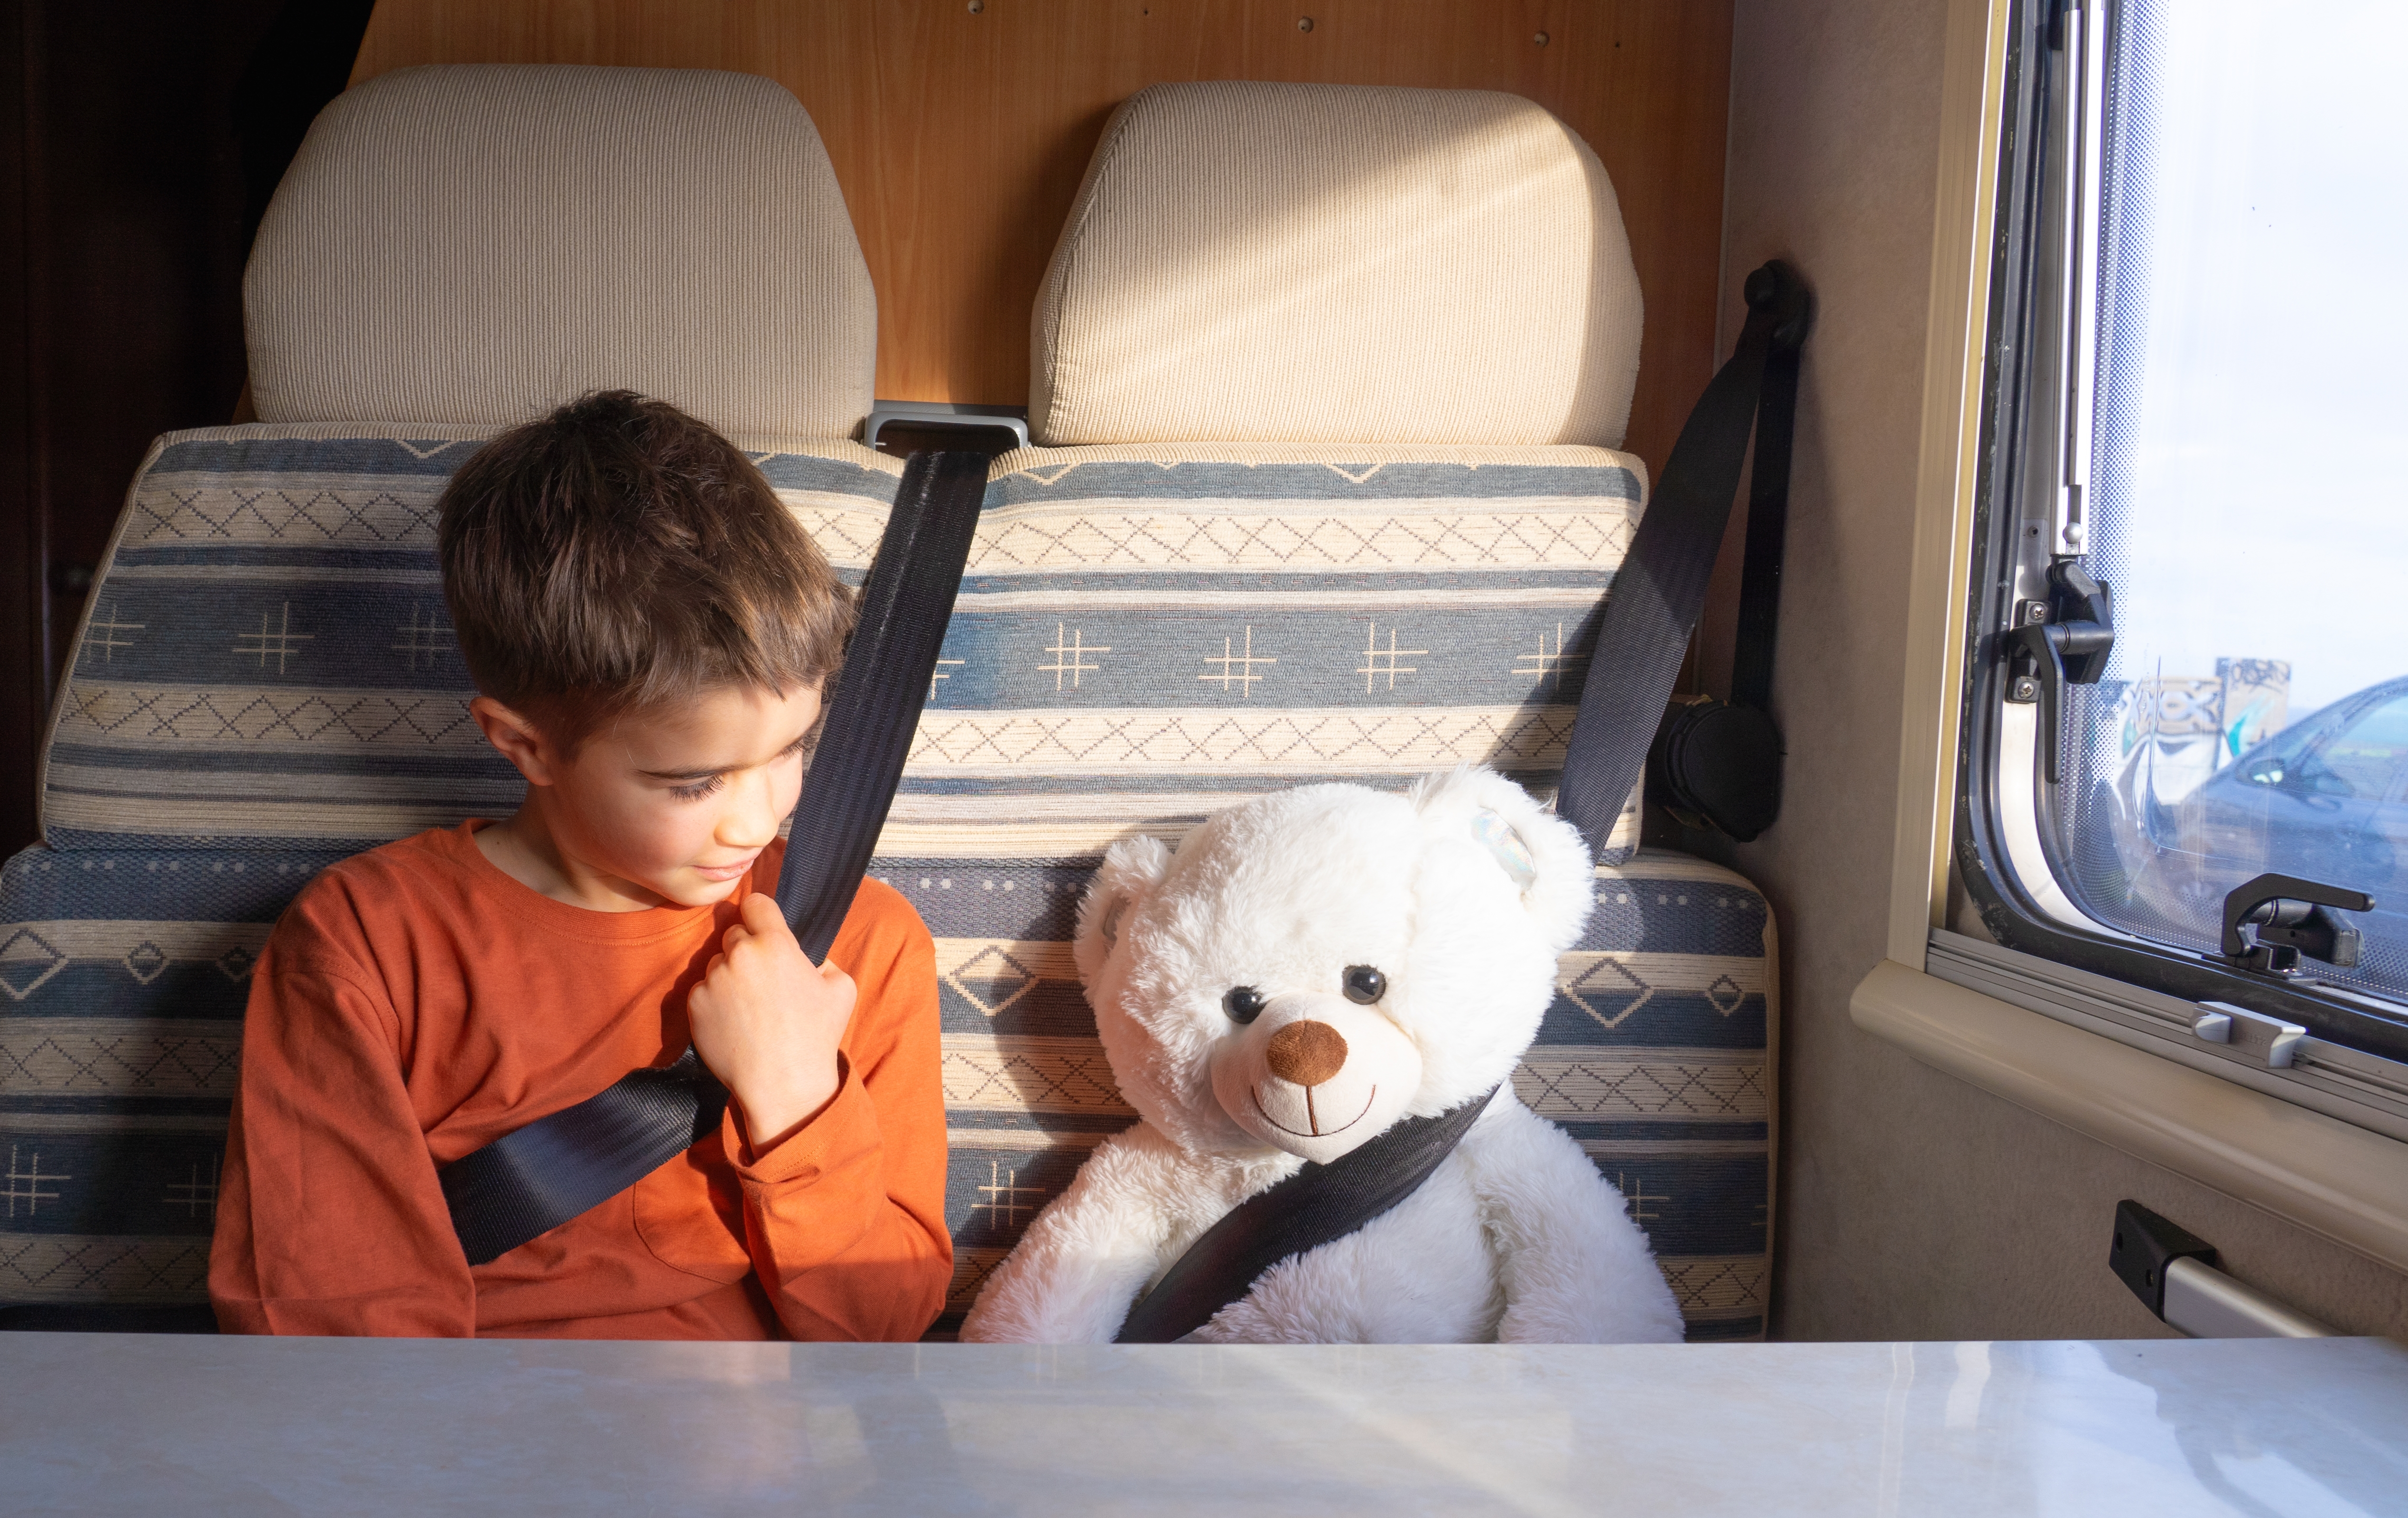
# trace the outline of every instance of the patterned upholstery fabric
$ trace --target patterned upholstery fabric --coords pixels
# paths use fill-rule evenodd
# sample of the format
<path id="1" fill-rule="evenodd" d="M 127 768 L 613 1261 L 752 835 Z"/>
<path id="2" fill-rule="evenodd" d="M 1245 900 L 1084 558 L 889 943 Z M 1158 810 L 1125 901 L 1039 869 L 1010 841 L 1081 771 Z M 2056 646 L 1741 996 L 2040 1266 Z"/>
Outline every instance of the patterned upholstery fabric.
<path id="1" fill-rule="evenodd" d="M 1114 1088 L 1068 952 L 1075 903 L 1105 845 L 1134 829 L 1176 839 L 1206 813 L 1264 790 L 1327 779 L 1398 788 L 1431 769 L 1484 761 L 1542 792 L 1554 786 L 1586 671 L 1584 652 L 1642 501 L 1637 462 L 1598 449 L 1372 448 L 1341 464 L 1301 445 L 1026 451 L 1000 459 L 927 710 L 873 871 L 912 900 L 938 939 L 953 1153 L 949 1211 L 960 1255 L 941 1333 L 950 1331 L 1014 1238 L 1099 1138 L 1134 1119 Z M 1760 1333 L 1769 1187 L 1768 919 L 1762 898 L 1737 878 L 1690 859 L 1631 855 L 1634 807 L 1600 875 L 1601 906 L 1518 1084 L 1534 1108 L 1563 1123 L 1633 1190 L 1700 1337 Z"/>
<path id="2" fill-rule="evenodd" d="M 1631 462 L 1596 450 L 1396 450 L 1339 467 L 1255 448 L 1184 459 L 1104 450 L 1000 460 L 930 705 L 873 870 L 910 897 L 938 939 L 958 1276 L 938 1336 L 949 1334 L 991 1266 L 1100 1137 L 1127 1124 L 1068 953 L 1074 904 L 1105 842 L 1135 827 L 1172 838 L 1234 797 L 1322 777 L 1395 787 L 1433 767 L 1484 759 L 1542 789 L 1552 783 L 1584 671 L 1582 655 L 1642 490 Z M 0 1303 L 199 1301 L 249 968 L 278 912 L 315 870 L 364 845 L 515 805 L 516 785 L 473 738 L 432 563 L 431 507 L 468 436 L 284 426 L 216 429 L 163 438 L 136 484 L 62 698 L 45 793 L 48 842 L 0 868 Z M 1588 1147 L 1655 1238 L 1698 1339 L 1760 1333 L 1768 1242 L 1771 925 L 1761 896 L 1727 872 L 1675 855 L 1638 854 L 1599 869 L 1600 906 L 1516 1087 Z M 766 472 L 848 579 L 864 570 L 893 494 L 895 463 L 849 446 L 754 444 Z"/>
<path id="3" fill-rule="evenodd" d="M 445 617 L 434 553 L 435 506 L 444 483 L 487 429 L 284 424 L 208 429 L 161 437 L 138 474 L 71 660 L 45 761 L 45 847 L 22 852 L 0 870 L 0 1305 L 204 1302 L 208 1241 L 251 964 L 286 903 L 323 866 L 394 837 L 515 808 L 523 786 L 466 718 L 469 687 Z M 767 444 L 752 455 L 846 577 L 865 571 L 892 499 L 898 462 L 847 443 Z"/>
<path id="4" fill-rule="evenodd" d="M 208 1251 L 251 968 L 278 915 L 308 878 L 349 850 L 267 852 L 101 848 L 59 852 L 36 847 L 0 866 L 0 1153 L 8 1160 L 0 1209 L 0 1305 L 205 1302 Z"/>
<path id="5" fill-rule="evenodd" d="M 1033 319 L 1029 425 L 1036 441 L 1056 446 L 1211 440 L 1621 445 L 1639 366 L 1642 297 L 1612 182 L 1588 146 L 1546 109 L 1510 93 L 1322 84 L 1211 81 L 1152 86 L 1130 98 L 1108 122 L 1048 269 Z"/>
<path id="6" fill-rule="evenodd" d="M 43 836 L 54 849 L 136 843 L 173 847 L 364 847 L 472 815 L 501 815 L 515 808 L 523 785 L 466 716 L 472 689 L 451 637 L 434 552 L 436 502 L 449 476 L 491 429 L 454 427 L 375 432 L 337 424 L 203 429 L 162 437 L 137 477 L 57 705 L 44 774 Z M 900 463 L 849 443 L 768 444 L 753 455 L 841 572 L 857 580 L 866 567 L 894 494 Z"/>
<path id="7" fill-rule="evenodd" d="M 924 838 L 981 856 L 1093 858 L 1131 827 L 1174 832 L 1243 795 L 1321 779 L 1402 784 L 1414 775 L 1472 760 L 1543 786 L 1559 771 L 1602 601 L 1643 505 L 1643 467 L 1634 457 L 1600 449 L 1381 449 L 1335 465 L 1302 446 L 1023 451 L 999 460 L 940 666 L 883 850 L 914 859 Z M 1621 852 L 1636 843 L 1635 807 L 1616 840 Z"/>
<path id="8" fill-rule="evenodd" d="M 1764 1328 L 1769 1277 L 1774 934 L 1764 898 L 1732 872 L 1687 856 L 1651 851 L 1598 871 L 1598 909 L 1580 946 L 1564 956 L 1555 1000 L 1513 1081 L 1524 1103 L 1567 1128 L 1623 1192 L 1675 1289 L 1693 1341 L 1759 1338 Z M 951 1154 L 947 1218 L 957 1246 L 955 1281 L 934 1337 L 951 1337 L 986 1278 L 1041 1206 L 1063 1188 L 1096 1141 L 1136 1121 L 1118 1094 L 1069 959 L 1073 908 L 1093 859 L 1052 865 L 963 859 L 873 865 L 919 908 L 939 941 Z"/>

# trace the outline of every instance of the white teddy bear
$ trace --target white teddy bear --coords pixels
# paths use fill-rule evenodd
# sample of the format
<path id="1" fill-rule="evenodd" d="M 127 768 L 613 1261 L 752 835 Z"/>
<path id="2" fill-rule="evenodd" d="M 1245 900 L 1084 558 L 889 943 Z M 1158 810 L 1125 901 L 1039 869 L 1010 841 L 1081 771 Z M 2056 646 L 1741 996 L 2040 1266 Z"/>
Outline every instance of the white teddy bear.
<path id="1" fill-rule="evenodd" d="M 1520 1104 L 1509 1079 L 1551 1002 L 1557 954 L 1575 941 L 1593 903 L 1590 860 L 1580 834 L 1500 775 L 1471 767 L 1421 781 L 1408 797 L 1348 784 L 1313 785 L 1262 796 L 1211 817 L 1173 853 L 1150 837 L 1115 844 L 1081 905 L 1075 955 L 1120 1090 L 1144 1121 L 1102 1143 L 987 1282 L 961 1330 L 966 1341 L 1111 1342 L 1138 1301 L 1225 1213 L 1312 1163 L 1326 1166 L 1407 1118 L 1429 1117 L 1487 1098 L 1462 1140 L 1410 1197 L 1355 1231 L 1274 1264 L 1189 1339 L 1219 1342 L 1671 1342 L 1683 1337 L 1677 1304 L 1619 1196 L 1569 1136 Z"/>

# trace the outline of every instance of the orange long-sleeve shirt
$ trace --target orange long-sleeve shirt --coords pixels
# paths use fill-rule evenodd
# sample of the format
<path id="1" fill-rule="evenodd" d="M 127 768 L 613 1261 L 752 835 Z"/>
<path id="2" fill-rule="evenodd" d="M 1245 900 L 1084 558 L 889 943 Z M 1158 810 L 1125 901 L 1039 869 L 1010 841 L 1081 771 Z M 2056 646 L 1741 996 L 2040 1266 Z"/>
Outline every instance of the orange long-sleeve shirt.
<path id="1" fill-rule="evenodd" d="M 533 1120 L 585 1099 L 638 1067 L 667 1065 L 688 1046 L 685 992 L 701 978 L 744 894 L 775 882 L 783 845 L 773 844 L 727 904 L 623 913 L 588 911 L 542 896 L 493 866 L 473 841 L 476 822 L 396 841 L 330 867 L 305 889 L 275 928 L 255 971 L 209 1272 L 210 1296 L 225 1331 L 301 1334 L 870 1339 L 915 1339 L 939 1311 L 952 1267 L 943 1215 L 945 1154 L 933 946 L 915 912 L 892 888 L 866 880 L 829 954 L 859 985 L 837 1096 L 809 1124 L 764 1153 L 749 1150 L 734 1103 L 719 1132 L 609 1201 L 483 1266 L 470 1267 L 451 1227 L 437 1168 Z"/>

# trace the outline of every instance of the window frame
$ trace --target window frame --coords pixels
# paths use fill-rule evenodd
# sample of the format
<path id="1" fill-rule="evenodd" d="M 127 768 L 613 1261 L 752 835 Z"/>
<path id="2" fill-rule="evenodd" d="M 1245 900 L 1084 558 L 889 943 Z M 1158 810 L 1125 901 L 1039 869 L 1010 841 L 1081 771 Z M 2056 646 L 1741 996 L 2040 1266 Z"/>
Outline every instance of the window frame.
<path id="1" fill-rule="evenodd" d="M 1983 469 L 2000 316 L 1999 240 L 2015 141 L 2008 91 L 2018 0 L 1949 0 L 1945 19 L 1920 425 L 1904 610 L 1899 761 L 1885 952 L 1851 992 L 1848 1007 L 1854 1025 L 1930 1067 L 2102 1143 L 2224 1192 L 2394 1268 L 2408 1269 L 2408 1141 L 2198 1065 L 2195 1051 L 2049 1006 L 2048 980 L 2082 975 L 2008 947 L 1994 954 L 2030 972 L 1977 987 L 1944 978 L 1953 865 L 1961 848 L 1959 791 L 1971 675 L 1986 644 L 1971 638 L 1973 526 L 1981 495 L 1993 480 Z"/>
<path id="2" fill-rule="evenodd" d="M 2062 874 L 2026 883 L 2034 842 L 2055 866 L 2057 789 L 2016 765 L 2014 723 L 2033 718 L 2036 706 L 2015 712 L 2004 699 L 2006 630 L 2018 598 L 2029 594 L 2029 556 L 2018 548 L 2030 523 L 2028 478 L 2035 453 L 2031 434 L 2041 386 L 2070 387 L 2039 365 L 2054 350 L 2042 332 L 2063 318 L 2048 298 L 2063 280 L 2046 262 L 2055 233 L 2042 205 L 2054 127 L 2063 112 L 2047 68 L 2051 18 L 2068 14 L 2060 0 L 2019 0 L 2007 65 L 2007 93 L 1985 391 L 1965 637 L 1966 663 L 1956 786 L 1955 854 L 1960 881 L 1992 938 L 2007 949 L 2194 1002 L 2222 1001 L 2300 1024 L 2319 1038 L 2408 1066 L 2408 1004 L 2387 1014 L 2377 1000 L 2341 988 L 2311 987 L 2221 966 L 2198 953 L 2132 937 L 2084 916 L 2069 892 L 2048 900 Z M 2033 838 L 2017 826 L 2023 786 L 2031 788 Z M 2085 0 L 2077 15 L 2104 5 L 2110 27 L 2116 23 L 2114 0 Z"/>

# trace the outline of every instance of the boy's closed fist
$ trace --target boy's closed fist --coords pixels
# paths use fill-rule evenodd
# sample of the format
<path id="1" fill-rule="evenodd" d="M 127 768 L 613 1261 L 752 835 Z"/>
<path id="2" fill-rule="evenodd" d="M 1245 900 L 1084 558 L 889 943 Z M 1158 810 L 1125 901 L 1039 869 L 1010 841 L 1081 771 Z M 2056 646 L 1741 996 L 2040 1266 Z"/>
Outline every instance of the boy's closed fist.
<path id="1" fill-rule="evenodd" d="M 742 900 L 740 922 L 730 926 L 703 980 L 688 994 L 692 1040 L 703 1064 L 728 1088 L 739 1106 L 754 1151 L 769 1149 L 818 1113 L 839 1088 L 838 1048 L 854 1008 L 857 988 L 844 970 L 810 963 L 772 897 L 755 893 Z"/>

